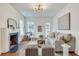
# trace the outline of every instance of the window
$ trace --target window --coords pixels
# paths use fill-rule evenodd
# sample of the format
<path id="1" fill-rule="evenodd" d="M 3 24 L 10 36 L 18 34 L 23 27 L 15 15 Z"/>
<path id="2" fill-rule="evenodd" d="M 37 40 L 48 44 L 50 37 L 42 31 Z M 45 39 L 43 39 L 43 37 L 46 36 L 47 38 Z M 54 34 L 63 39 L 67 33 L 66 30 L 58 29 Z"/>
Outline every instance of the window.
<path id="1" fill-rule="evenodd" d="M 24 32 L 23 28 L 24 30 L 24 24 L 22 20 L 20 20 L 20 34 L 24 34 L 23 30 Z"/>
<path id="2" fill-rule="evenodd" d="M 49 34 L 47 33 L 50 32 L 50 23 L 45 23 L 45 34 Z"/>
<path id="3" fill-rule="evenodd" d="M 33 32 L 31 33 L 35 32 L 35 26 L 34 22 L 28 22 L 27 25 L 27 32 Z"/>

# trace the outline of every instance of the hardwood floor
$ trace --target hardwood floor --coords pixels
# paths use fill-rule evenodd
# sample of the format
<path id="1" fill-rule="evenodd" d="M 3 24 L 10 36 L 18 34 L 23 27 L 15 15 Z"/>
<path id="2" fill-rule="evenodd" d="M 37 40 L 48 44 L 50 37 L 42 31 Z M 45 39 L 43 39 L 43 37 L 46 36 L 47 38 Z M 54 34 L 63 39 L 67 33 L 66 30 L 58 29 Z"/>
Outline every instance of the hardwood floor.
<path id="1" fill-rule="evenodd" d="M 69 52 L 69 56 L 79 56 L 73 52 Z M 58 55 L 63 56 L 63 53 L 61 52 L 56 52 Z"/>
<path id="2" fill-rule="evenodd" d="M 14 53 L 9 52 L 5 53 L 2 53 L 0 56 L 17 56 L 16 52 Z M 74 53 L 71 53 L 70 51 L 69 56 L 79 56 Z M 59 53 L 55 52 L 60 56 L 64 55 L 63 54 L 62 52 Z"/>
<path id="3" fill-rule="evenodd" d="M 2 53 L 0 56 L 17 56 L 17 54 L 15 53 L 8 52 L 6 53 Z"/>

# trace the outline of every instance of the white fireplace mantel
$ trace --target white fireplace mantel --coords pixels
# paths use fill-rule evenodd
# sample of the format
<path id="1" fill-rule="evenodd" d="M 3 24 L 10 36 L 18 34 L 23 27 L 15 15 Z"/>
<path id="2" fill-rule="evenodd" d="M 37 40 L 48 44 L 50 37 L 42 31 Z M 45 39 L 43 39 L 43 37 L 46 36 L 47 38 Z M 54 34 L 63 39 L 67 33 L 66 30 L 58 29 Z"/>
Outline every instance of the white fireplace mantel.
<path id="1" fill-rule="evenodd" d="M 20 32 L 19 29 L 13 30 L 6 28 L 0 28 L 0 37 L 1 35 L 0 39 L 1 37 L 0 44 L 0 54 L 3 53 L 5 53 L 9 51 L 10 45 L 10 33 L 15 33 Z"/>
<path id="2" fill-rule="evenodd" d="M 14 33 L 19 32 L 19 29 L 14 30 L 10 30 L 9 28 L 8 32 L 10 33 Z"/>

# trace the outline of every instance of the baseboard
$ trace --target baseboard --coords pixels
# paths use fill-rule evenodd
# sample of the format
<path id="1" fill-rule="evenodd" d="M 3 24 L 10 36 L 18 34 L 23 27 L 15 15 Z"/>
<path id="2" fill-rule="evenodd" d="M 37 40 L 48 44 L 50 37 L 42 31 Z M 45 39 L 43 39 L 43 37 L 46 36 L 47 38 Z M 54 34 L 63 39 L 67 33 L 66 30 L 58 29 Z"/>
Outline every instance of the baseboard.
<path id="1" fill-rule="evenodd" d="M 63 51 L 54 51 L 57 53 L 63 53 Z M 73 51 L 69 51 L 69 53 L 76 53 Z"/>

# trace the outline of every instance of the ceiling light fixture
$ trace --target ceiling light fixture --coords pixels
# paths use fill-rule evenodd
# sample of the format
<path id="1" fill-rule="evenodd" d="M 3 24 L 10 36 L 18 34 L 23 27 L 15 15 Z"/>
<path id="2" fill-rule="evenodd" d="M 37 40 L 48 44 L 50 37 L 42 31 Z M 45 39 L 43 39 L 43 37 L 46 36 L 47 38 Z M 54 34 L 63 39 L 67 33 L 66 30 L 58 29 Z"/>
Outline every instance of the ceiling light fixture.
<path id="1" fill-rule="evenodd" d="M 34 12 L 42 12 L 43 10 L 44 9 L 42 4 L 36 4 L 33 8 Z"/>

